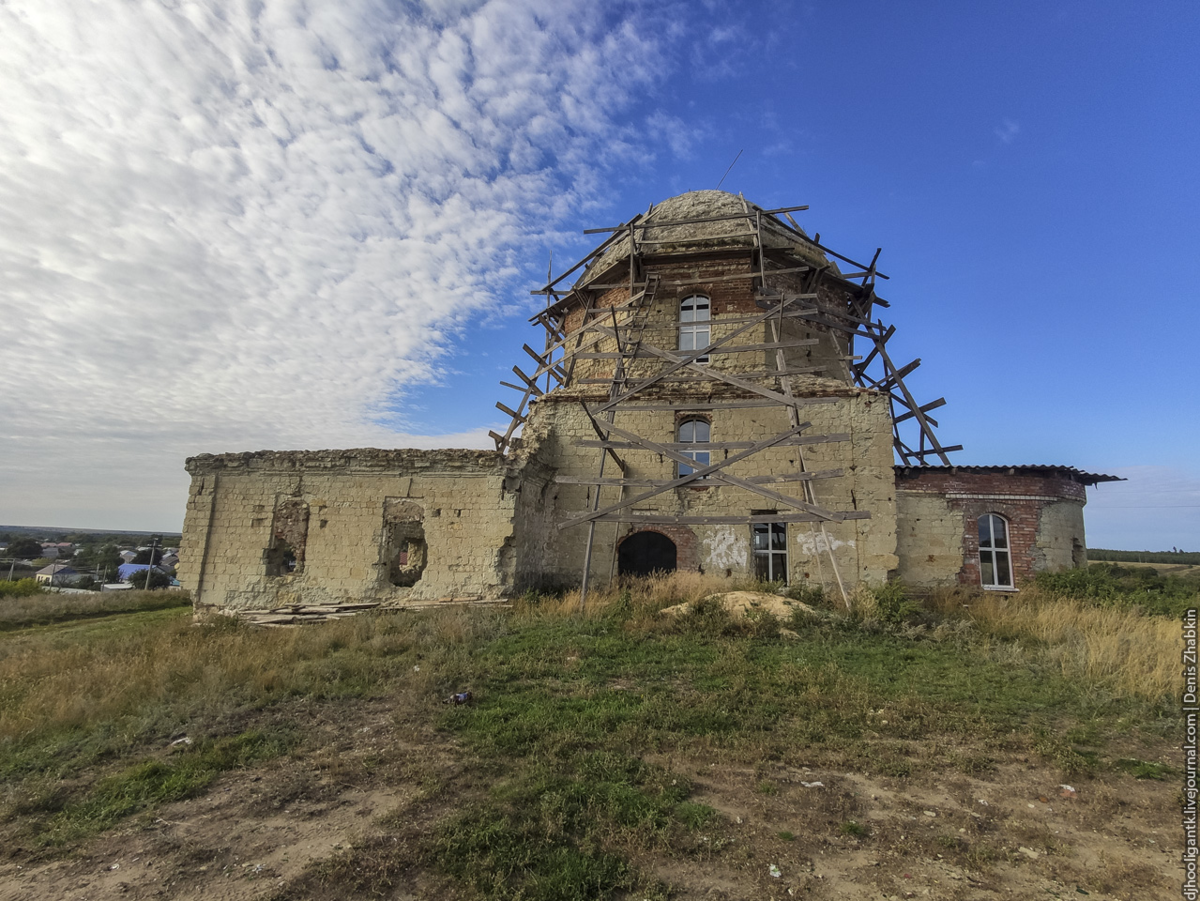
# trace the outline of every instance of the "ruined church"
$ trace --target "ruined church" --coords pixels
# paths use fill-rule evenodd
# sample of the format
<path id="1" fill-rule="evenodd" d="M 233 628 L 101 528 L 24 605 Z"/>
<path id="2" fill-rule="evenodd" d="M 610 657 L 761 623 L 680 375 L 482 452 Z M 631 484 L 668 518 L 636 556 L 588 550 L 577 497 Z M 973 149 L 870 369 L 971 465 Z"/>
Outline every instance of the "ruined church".
<path id="1" fill-rule="evenodd" d="M 1084 511 L 1086 487 L 1115 478 L 1060 465 L 955 466 L 937 432 L 942 397 L 921 402 L 905 381 L 921 362 L 892 359 L 877 257 L 856 263 L 807 234 L 790 215 L 804 207 L 766 209 L 722 191 L 695 191 L 666 200 L 616 227 L 596 230 L 598 244 L 585 258 L 540 289 L 546 305 L 533 319 L 540 340 L 524 347 L 499 407 L 509 422 L 491 450 L 368 449 L 204 454 L 187 459 L 190 481 L 180 571 L 199 611 L 252 612 L 304 607 L 407 606 L 507 598 L 532 587 L 603 587 L 622 577 L 679 569 L 820 587 L 833 594 L 897 578 L 914 587 L 963 584 L 1010 591 L 1039 572 L 1085 565 Z"/>

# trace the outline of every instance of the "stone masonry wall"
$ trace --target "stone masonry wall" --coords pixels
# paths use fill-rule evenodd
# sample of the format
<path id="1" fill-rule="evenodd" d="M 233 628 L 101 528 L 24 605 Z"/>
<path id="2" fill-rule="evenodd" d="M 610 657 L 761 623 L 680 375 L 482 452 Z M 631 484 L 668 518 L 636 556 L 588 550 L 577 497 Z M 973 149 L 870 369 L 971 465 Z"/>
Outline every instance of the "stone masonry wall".
<path id="1" fill-rule="evenodd" d="M 1061 570 L 1086 565 L 1083 514 L 1086 495 L 1085 486 L 1059 474 L 1026 474 L 901 470 L 897 477 L 897 550 L 900 560 L 899 578 L 912 585 L 922 587 L 957 584 L 980 585 L 978 518 L 986 513 L 998 513 L 1008 521 L 1014 580 L 1019 584 L 1030 581 L 1037 572 Z"/>
<path id="2" fill-rule="evenodd" d="M 645 261 L 644 272 L 657 275 L 661 285 L 645 320 L 644 342 L 674 352 L 679 343 L 679 313 L 681 301 L 693 295 L 709 297 L 711 338 L 717 340 L 745 323 L 734 321 L 764 313 L 754 300 L 752 279 L 758 274 L 745 253 L 734 255 L 702 256 Z M 793 318 L 784 320 L 780 336 L 783 341 L 809 340 L 813 343 L 784 350 L 787 369 L 810 369 L 800 380 L 836 379 L 841 382 L 850 381 L 845 335 L 807 321 Z M 762 372 L 776 369 L 775 351 L 715 354 L 708 365 L 733 373 Z M 584 389 L 612 377 L 614 362 L 610 358 L 580 358 L 575 361 L 571 387 Z M 741 333 L 732 345 L 761 344 L 775 340 L 771 324 L 764 322 Z M 604 309 L 624 303 L 630 297 L 627 284 L 605 289 L 595 300 L 594 309 Z M 629 367 L 628 374 L 631 379 L 645 378 L 658 372 L 663 364 L 660 358 L 644 356 Z M 817 304 L 844 309 L 846 295 L 839 289 L 823 284 L 819 290 Z M 803 291 L 800 275 L 771 276 L 771 286 L 791 294 Z M 576 306 L 566 317 L 565 326 L 568 333 L 579 328 L 583 320 L 583 306 Z M 603 339 L 582 353 L 612 353 L 617 349 L 612 339 Z M 729 278 L 744 273 L 745 279 Z"/>
<path id="3" fill-rule="evenodd" d="M 208 455 L 190 458 L 186 465 L 192 477 L 181 552 L 181 580 L 193 593 L 197 608 L 260 609 L 291 604 L 330 604 L 367 601 L 396 604 L 504 596 L 511 592 L 516 567 L 512 543 L 516 494 L 502 455 L 483 451 L 366 450 Z M 281 571 L 271 552 L 284 537 L 297 554 L 295 571 Z M 401 547 L 415 556 L 406 567 L 391 559 Z M 421 554 L 419 578 L 411 585 L 393 584 L 410 580 Z M 300 509 L 307 511 L 307 527 L 301 530 Z"/>
<path id="4" fill-rule="evenodd" d="M 843 580 L 851 586 L 860 581 L 881 583 L 895 567 L 895 509 L 890 420 L 887 404 L 872 392 L 843 385 L 838 396 L 823 396 L 802 407 L 802 420 L 813 423 L 804 436 L 846 433 L 848 440 L 804 446 L 780 444 L 730 466 L 729 473 L 744 477 L 841 468 L 843 476 L 813 481 L 818 506 L 835 511 L 869 511 L 872 518 L 815 526 L 804 523 L 788 523 L 789 581 L 833 584 L 826 547 L 832 547 Z M 590 572 L 596 586 L 606 584 L 616 571 L 616 546 L 631 533 L 643 527 L 668 534 L 677 545 L 679 567 L 729 574 L 753 574 L 749 525 L 640 525 L 633 521 L 638 513 L 698 516 L 746 516 L 756 512 L 793 512 L 791 508 L 739 487 L 702 482 L 665 492 L 627 509 L 628 521 L 598 523 Z M 600 452 L 593 429 L 577 398 L 559 390 L 536 401 L 524 434 L 538 445 L 538 456 L 562 476 L 591 477 L 597 474 Z M 560 522 L 591 509 L 593 486 L 555 482 L 546 487 L 545 504 L 554 509 L 554 522 L 549 523 L 545 559 L 548 576 L 563 583 L 579 582 L 588 530 L 586 523 L 559 529 Z M 773 406 L 715 410 L 709 416 L 712 441 L 758 442 L 790 428 L 785 408 Z M 682 413 L 620 411 L 614 424 L 658 443 L 673 443 Z M 619 449 L 630 478 L 671 479 L 677 467 L 670 459 L 643 449 Z M 601 494 L 601 508 L 647 489 L 604 487 Z M 803 499 L 801 482 L 784 482 L 765 486 L 784 494 Z M 605 477 L 621 475 L 611 460 L 606 466 Z M 737 451 L 713 450 L 713 462 Z M 710 400 L 721 389 L 706 388 Z"/>

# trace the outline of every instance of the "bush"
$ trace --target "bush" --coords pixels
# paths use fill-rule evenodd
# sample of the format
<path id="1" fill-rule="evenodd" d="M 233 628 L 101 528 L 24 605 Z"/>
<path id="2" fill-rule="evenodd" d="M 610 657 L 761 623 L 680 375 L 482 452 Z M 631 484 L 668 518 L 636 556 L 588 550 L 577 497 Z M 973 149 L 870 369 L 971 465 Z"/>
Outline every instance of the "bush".
<path id="1" fill-rule="evenodd" d="M 920 610 L 919 606 L 909 597 L 903 584 L 898 581 L 890 581 L 872 589 L 875 601 L 875 618 L 888 625 L 897 625 L 907 622 L 916 616 Z"/>
<path id="2" fill-rule="evenodd" d="M 26 597 L 44 593 L 44 590 L 34 578 L 25 578 L 12 582 L 0 582 L 0 597 Z"/>
<path id="3" fill-rule="evenodd" d="M 1085 568 L 1054 573 L 1043 572 L 1036 575 L 1036 585 L 1042 590 L 1060 595 L 1093 600 L 1104 605 L 1129 608 L 1138 607 L 1149 613 L 1179 616 L 1189 607 L 1200 605 L 1200 583 L 1196 579 L 1161 575 L 1151 567 L 1128 568 L 1109 563 L 1098 563 Z"/>
<path id="4" fill-rule="evenodd" d="M 131 574 L 126 581 L 137 589 L 150 590 L 169 587 L 171 583 L 170 577 L 161 571 L 148 569 Z"/>

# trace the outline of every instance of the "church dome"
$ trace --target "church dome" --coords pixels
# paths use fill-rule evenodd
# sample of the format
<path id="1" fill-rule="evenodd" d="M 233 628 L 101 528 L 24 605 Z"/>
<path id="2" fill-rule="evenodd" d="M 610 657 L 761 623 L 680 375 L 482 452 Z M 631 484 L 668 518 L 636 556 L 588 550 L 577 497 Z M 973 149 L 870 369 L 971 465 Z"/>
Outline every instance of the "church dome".
<path id="1" fill-rule="evenodd" d="M 740 195 L 717 190 L 701 190 L 688 192 L 662 201 L 615 233 L 611 245 L 589 265 L 576 285 L 585 285 L 620 261 L 628 258 L 630 250 L 629 224 L 632 225 L 637 252 L 644 256 L 699 253 L 754 248 L 756 217 L 761 224 L 762 239 L 765 249 L 791 253 L 802 262 L 827 267 L 830 263 L 802 230 L 794 229 L 773 215 L 757 215 L 766 212 L 763 208 L 746 200 Z"/>

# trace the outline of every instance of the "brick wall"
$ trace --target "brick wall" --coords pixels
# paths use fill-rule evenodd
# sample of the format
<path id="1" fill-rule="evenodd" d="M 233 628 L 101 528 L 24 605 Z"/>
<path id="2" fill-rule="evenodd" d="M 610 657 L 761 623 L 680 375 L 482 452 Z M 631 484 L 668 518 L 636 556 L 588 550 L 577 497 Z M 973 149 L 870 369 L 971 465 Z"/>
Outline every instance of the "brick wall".
<path id="1" fill-rule="evenodd" d="M 1014 580 L 1018 585 L 1031 580 L 1038 571 L 1070 568 L 1086 563 L 1082 511 L 1086 498 L 1086 487 L 1063 474 L 1051 473 L 936 471 L 902 468 L 897 472 L 898 550 L 901 578 L 913 585 L 980 584 L 978 517 L 992 512 L 1007 520 Z"/>

